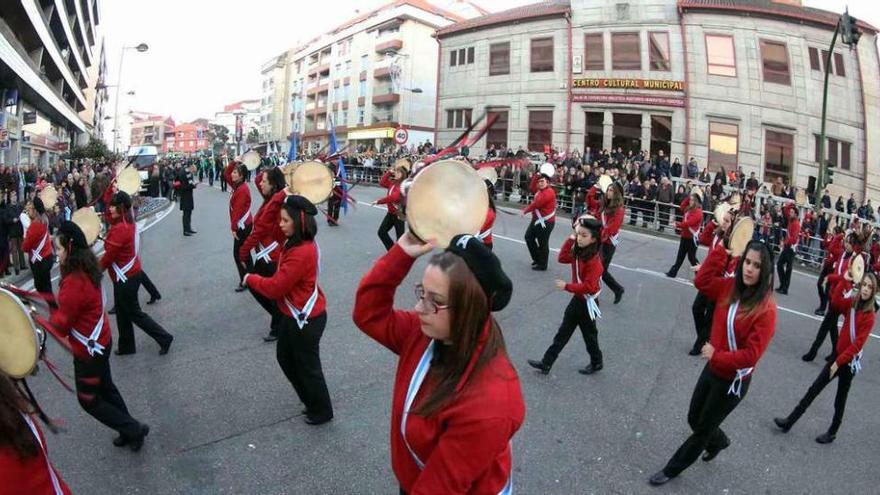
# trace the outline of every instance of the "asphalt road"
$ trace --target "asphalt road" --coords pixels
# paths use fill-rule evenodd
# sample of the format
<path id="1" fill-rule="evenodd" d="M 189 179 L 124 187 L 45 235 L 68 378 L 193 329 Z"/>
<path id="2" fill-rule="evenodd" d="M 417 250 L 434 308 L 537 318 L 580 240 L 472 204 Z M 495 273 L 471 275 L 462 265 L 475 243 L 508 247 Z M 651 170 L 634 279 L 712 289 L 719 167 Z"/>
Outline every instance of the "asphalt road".
<path id="1" fill-rule="evenodd" d="M 199 234 L 183 238 L 179 211 L 174 210 L 142 235 L 142 261 L 164 298 L 146 310 L 177 337 L 169 355 L 160 358 L 156 344 L 137 329 L 138 355 L 111 358 L 115 381 L 134 416 L 153 428 L 142 451 L 137 454 L 111 446 L 114 434 L 82 411 L 75 400 L 44 371 L 30 381 L 46 411 L 67 421 L 68 432 L 47 438 L 52 460 L 76 494 L 131 494 L 386 494 L 397 493 L 397 484 L 390 467 L 388 442 L 390 395 L 396 357 L 355 329 L 350 317 L 355 286 L 383 249 L 375 233 L 384 211 L 362 204 L 349 212 L 338 229 L 319 222 L 323 264 L 321 285 L 328 298 L 328 323 L 322 343 L 322 358 L 337 418 L 328 425 L 314 428 L 303 423 L 300 404 L 274 359 L 274 345 L 262 343 L 269 319 L 249 294 L 232 292 L 238 278 L 232 263 L 226 193 L 200 186 L 192 223 Z M 515 491 L 528 494 L 647 493 L 874 493 L 880 483 L 878 446 L 880 442 L 880 363 L 877 337 L 869 339 L 863 370 L 853 384 L 843 426 L 835 443 L 823 447 L 812 440 L 830 424 L 835 381 L 787 436 L 775 431 L 771 418 L 788 413 L 821 369 L 818 362 L 807 364 L 799 360 L 817 330 L 815 276 L 795 274 L 789 296 L 779 296 L 780 311 L 775 339 L 757 368 L 747 398 L 724 424 L 734 444 L 709 465 L 699 461 L 674 481 L 656 490 L 645 483 L 689 434 L 685 414 L 703 360 L 686 355 L 694 338 L 690 306 L 695 294 L 686 268 L 675 281 L 662 275 L 674 259 L 676 243 L 625 231 L 612 270 L 627 291 L 622 304 L 614 306 L 610 291 L 603 292 L 600 340 L 605 356 L 605 370 L 588 378 L 575 372 L 589 359 L 577 332 L 547 377 L 528 368 L 526 358 L 539 358 L 554 335 L 569 297 L 553 288 L 553 279 L 569 277 L 568 267 L 554 263 L 548 272 L 533 272 L 522 237 L 526 224 L 523 218 L 501 214 L 496 225 L 495 248 L 515 286 L 513 301 L 499 316 L 513 364 L 518 368 L 527 405 L 527 420 L 514 439 Z M 421 275 L 421 260 L 399 293 L 398 305 L 412 306 L 410 287 Z M 48 353 L 70 378 L 72 360 L 53 344 Z M 379 189 L 357 187 L 352 194 L 365 204 L 379 196 Z M 552 244 L 560 247 L 567 230 L 561 221 L 553 233 Z"/>

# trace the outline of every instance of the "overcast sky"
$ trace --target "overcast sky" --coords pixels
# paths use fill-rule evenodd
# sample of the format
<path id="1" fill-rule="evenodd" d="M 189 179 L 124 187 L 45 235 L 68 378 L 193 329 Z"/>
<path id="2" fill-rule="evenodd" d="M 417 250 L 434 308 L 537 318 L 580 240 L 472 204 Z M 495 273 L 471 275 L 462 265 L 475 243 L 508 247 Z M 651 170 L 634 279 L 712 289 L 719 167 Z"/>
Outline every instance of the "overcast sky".
<path id="1" fill-rule="evenodd" d="M 265 61 L 302 41 L 327 31 L 355 15 L 355 9 L 365 11 L 388 2 L 385 0 L 325 0 L 317 2 L 280 0 L 151 0 L 145 1 L 105 0 L 100 3 L 102 11 L 101 28 L 105 36 L 108 67 L 107 84 L 117 84 L 121 47 L 146 42 L 150 47 L 148 52 L 126 51 L 124 62 L 119 112 L 122 116 L 130 109 L 172 116 L 178 123 L 201 117 L 210 118 L 226 104 L 244 99 L 260 99 L 260 67 Z M 876 0 L 851 0 L 848 4 L 852 14 L 876 26 L 880 26 L 880 2 Z M 491 12 L 534 2 L 530 0 L 473 0 Z M 805 0 L 805 5 L 831 10 L 842 11 L 847 2 L 836 0 Z M 113 112 L 112 92 L 108 114 Z M 133 89 L 135 96 L 124 95 Z"/>

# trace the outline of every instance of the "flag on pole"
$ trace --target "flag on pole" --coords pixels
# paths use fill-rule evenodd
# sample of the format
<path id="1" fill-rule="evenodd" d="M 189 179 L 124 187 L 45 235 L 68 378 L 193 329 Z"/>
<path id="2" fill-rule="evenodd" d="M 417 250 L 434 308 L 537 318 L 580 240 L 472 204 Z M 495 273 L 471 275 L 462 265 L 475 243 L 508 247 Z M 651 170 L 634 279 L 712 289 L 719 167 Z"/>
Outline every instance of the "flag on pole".
<path id="1" fill-rule="evenodd" d="M 297 116 L 294 120 L 293 130 L 289 138 L 290 140 L 290 148 L 288 154 L 287 161 L 290 162 L 297 160 L 298 134 L 299 131 L 298 126 L 299 122 Z"/>
<path id="2" fill-rule="evenodd" d="M 344 163 L 341 156 L 337 156 L 337 170 L 336 174 L 340 181 L 340 187 L 342 191 L 341 204 L 343 212 L 347 215 L 347 197 L 346 174 Z M 330 126 L 330 155 L 334 155 L 338 152 L 338 148 L 335 123 L 332 114 L 328 118 Z"/>

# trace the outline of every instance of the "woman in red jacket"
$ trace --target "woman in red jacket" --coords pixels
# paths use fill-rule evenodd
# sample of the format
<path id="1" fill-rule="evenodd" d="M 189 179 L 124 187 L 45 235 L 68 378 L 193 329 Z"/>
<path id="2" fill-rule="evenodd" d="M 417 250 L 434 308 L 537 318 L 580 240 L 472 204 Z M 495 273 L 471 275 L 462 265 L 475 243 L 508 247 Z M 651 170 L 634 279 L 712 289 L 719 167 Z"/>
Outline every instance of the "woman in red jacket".
<path id="1" fill-rule="evenodd" d="M 559 251 L 558 262 L 571 265 L 571 283 L 556 279 L 557 289 L 571 293 L 572 297 L 565 311 L 563 320 L 551 344 L 541 360 L 528 360 L 529 365 L 544 374 L 548 373 L 559 354 L 570 339 L 575 328 L 579 326 L 590 358 L 590 364 L 578 372 L 586 375 L 593 374 L 603 368 L 603 357 L 598 342 L 597 319 L 602 316 L 596 301 L 601 289 L 600 282 L 603 272 L 603 263 L 600 251 L 602 232 L 602 222 L 592 217 L 580 217 L 573 233 L 568 237 Z"/>
<path id="2" fill-rule="evenodd" d="M 715 304 L 701 292 L 698 290 L 691 308 L 696 332 L 696 339 L 688 355 L 695 356 L 701 355 L 703 345 L 708 342 Z M 723 248 L 733 219 L 729 210 L 723 217 L 720 225 L 716 225 L 714 219 L 710 220 L 700 233 L 699 243 L 709 248 L 710 253 L 721 243 Z M 726 275 L 731 277 L 735 274 L 738 258 L 729 257 Z"/>
<path id="3" fill-rule="evenodd" d="M 77 397 L 82 408 L 101 423 L 117 431 L 120 435 L 113 441 L 116 446 L 128 445 L 131 450 L 139 451 L 150 428 L 132 418 L 121 395 L 112 380 L 109 358 L 112 341 L 112 335 L 105 308 L 105 298 L 101 286 L 102 270 L 83 233 L 77 225 L 71 222 L 65 222 L 60 225 L 55 246 L 62 276 L 57 299 L 59 308 L 51 313 L 51 322 L 70 346 L 74 357 L 74 371 Z"/>
<path id="4" fill-rule="evenodd" d="M 700 196 L 693 192 L 686 200 L 682 202 L 683 218 L 683 222 L 676 222 L 676 228 L 680 230 L 680 242 L 676 260 L 666 275 L 671 278 L 675 278 L 681 265 L 686 256 L 692 267 L 698 264 L 697 255 L 697 246 L 700 229 L 702 224 L 703 216 Z"/>
<path id="5" fill-rule="evenodd" d="M 227 166 L 224 172 L 225 181 L 232 189 L 229 204 L 231 230 L 234 241 L 233 246 L 233 258 L 241 281 L 235 291 L 241 292 L 247 289 L 242 282 L 247 269 L 239 261 L 239 251 L 242 244 L 250 234 L 253 226 L 253 216 L 251 212 L 251 200 L 250 189 L 244 181 L 247 170 L 246 166 L 233 160 Z"/>
<path id="6" fill-rule="evenodd" d="M 775 418 L 774 422 L 783 432 L 788 432 L 824 388 L 835 378 L 839 378 L 834 405 L 834 413 L 831 425 L 828 431 L 818 436 L 815 441 L 824 444 L 833 442 L 841 425 L 849 390 L 854 377 L 861 369 L 862 350 L 870 334 L 875 322 L 875 296 L 877 292 L 877 277 L 871 273 L 867 273 L 859 284 L 855 285 L 855 290 L 846 290 L 846 285 L 838 284 L 831 295 L 834 304 L 847 308 L 841 334 L 835 350 L 835 357 L 825 365 L 802 399 L 790 414 L 784 418 Z M 852 281 L 848 272 L 844 276 L 847 281 Z"/>
<path id="7" fill-rule="evenodd" d="M 623 202 L 623 189 L 619 182 L 614 182 L 606 189 L 603 210 L 601 214 L 602 225 L 600 254 L 603 266 L 602 281 L 614 292 L 614 304 L 618 304 L 621 300 L 625 290 L 610 273 L 609 269 L 620 240 L 619 234 L 625 214 L 625 208 Z"/>
<path id="8" fill-rule="evenodd" d="M 257 185 L 264 200 L 255 217 L 252 231 L 241 244 L 238 253 L 240 263 L 246 266 L 248 272 L 265 277 L 274 275 L 286 238 L 280 226 L 280 211 L 287 195 L 285 191 L 286 183 L 283 172 L 277 168 L 272 168 L 256 178 Z M 271 317 L 270 332 L 263 340 L 269 342 L 277 340 L 278 330 L 280 323 L 280 315 L 274 301 L 252 290 L 252 295 Z"/>
<path id="9" fill-rule="evenodd" d="M 277 269 L 273 275 L 266 277 L 255 274 L 247 274 L 243 282 L 256 293 L 275 302 L 280 315 L 276 356 L 279 365 L 305 406 L 306 424 L 319 425 L 330 421 L 333 417 L 333 411 L 320 360 L 319 345 L 327 321 L 325 297 L 317 282 L 320 260 L 320 252 L 315 239 L 317 228 L 314 216 L 318 213 L 317 208 L 303 196 L 293 195 L 286 198 L 280 213 L 279 226 L 287 238 Z"/>
<path id="10" fill-rule="evenodd" d="M 716 304 L 712 325 L 710 340 L 702 347 L 702 357 L 708 361 L 695 386 L 688 413 L 688 422 L 693 432 L 674 454 L 665 467 L 650 478 L 650 485 L 663 485 L 693 464 L 704 450 L 703 461 L 709 462 L 730 445 L 730 440 L 720 427 L 725 418 L 737 407 L 748 391 L 752 372 L 772 339 L 776 322 L 776 307 L 773 295 L 773 262 L 768 247 L 759 241 L 751 241 L 740 261 L 734 278 L 724 277 L 729 253 L 719 246 L 710 252 L 696 275 L 695 286 Z"/>
<path id="11" fill-rule="evenodd" d="M 777 271 L 779 279 L 779 286 L 776 290 L 776 292 L 787 296 L 790 283 L 794 261 L 800 238 L 801 228 L 797 209 L 793 206 L 782 210 L 786 212 L 787 223 L 786 236 L 777 264 Z"/>
<path id="12" fill-rule="evenodd" d="M 70 495 L 71 491 L 49 460 L 44 436 L 32 416 L 37 412 L 34 407 L 9 377 L 0 372 L 0 481 L 0 495 Z"/>
<path id="13" fill-rule="evenodd" d="M 523 217 L 531 213 L 532 218 L 524 236 L 532 261 L 532 270 L 546 271 L 549 255 L 549 239 L 555 224 L 555 220 L 557 205 L 555 189 L 550 185 L 550 177 L 544 174 L 536 173 L 531 179 L 529 190 L 535 195 L 533 200 L 522 212 Z"/>
<path id="14" fill-rule="evenodd" d="M 824 316 L 828 305 L 829 300 L 830 288 L 826 282 L 827 276 L 831 274 L 837 261 L 843 254 L 844 232 L 842 227 L 836 225 L 833 230 L 828 232 L 825 239 L 822 240 L 821 245 L 822 249 L 826 252 L 823 262 L 820 274 L 817 281 L 817 289 L 820 301 L 820 305 L 813 313 L 818 316 Z"/>
<path id="15" fill-rule="evenodd" d="M 40 197 L 35 197 L 32 202 L 28 204 L 26 210 L 31 222 L 27 229 L 22 248 L 29 260 L 34 280 L 34 287 L 37 292 L 52 295 L 51 271 L 55 258 L 52 249 L 52 240 L 49 233 L 45 207 Z"/>
<path id="16" fill-rule="evenodd" d="M 482 240 L 485 245 L 491 250 L 493 249 L 493 244 L 492 229 L 496 219 L 495 192 L 494 186 L 489 179 L 485 179 L 484 181 L 486 185 L 489 204 L 489 208 L 483 225 L 477 237 Z"/>
<path id="17" fill-rule="evenodd" d="M 138 300 L 138 292 L 143 276 L 139 255 L 140 240 L 136 225 L 131 218 L 131 199 L 127 193 L 120 191 L 113 196 L 109 208 L 111 226 L 104 240 L 105 253 L 100 260 L 101 270 L 108 270 L 113 283 L 117 325 L 119 339 L 116 355 L 134 354 L 136 350 L 133 328 L 134 323 L 158 343 L 160 347 L 159 355 L 165 355 L 169 350 L 174 337 L 142 310 Z"/>
<path id="18" fill-rule="evenodd" d="M 418 257 L 431 251 L 435 244 L 422 244 L 407 232 L 373 267 L 362 279 L 356 295 L 353 320 L 363 332 L 399 356 L 391 406 L 391 450 L 392 466 L 404 494 L 456 494 L 511 493 L 512 455 L 511 440 L 524 419 L 525 407 L 517 374 L 507 355 L 501 330 L 491 312 L 503 309 L 510 300 L 512 284 L 502 270 L 499 260 L 476 236 L 464 235 L 456 236 L 445 251 L 431 258 L 416 289 L 415 311 L 393 310 L 395 291 L 406 277 Z"/>
<path id="19" fill-rule="evenodd" d="M 401 189 L 402 183 L 408 175 L 408 171 L 405 168 L 397 167 L 392 170 L 387 170 L 380 180 L 379 185 L 387 189 L 386 196 L 375 201 L 372 205 L 385 205 L 387 210 L 386 214 L 381 223 L 378 230 L 378 236 L 387 250 L 390 250 L 394 243 L 388 234 L 393 227 L 397 240 L 403 235 L 405 228 L 405 224 L 403 218 L 402 194 Z"/>

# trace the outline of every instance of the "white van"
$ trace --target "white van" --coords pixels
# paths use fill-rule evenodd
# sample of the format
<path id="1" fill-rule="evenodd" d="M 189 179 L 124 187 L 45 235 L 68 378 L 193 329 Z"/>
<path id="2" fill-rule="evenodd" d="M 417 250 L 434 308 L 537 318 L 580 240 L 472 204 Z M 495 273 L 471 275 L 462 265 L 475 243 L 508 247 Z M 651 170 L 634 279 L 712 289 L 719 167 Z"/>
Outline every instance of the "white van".
<path id="1" fill-rule="evenodd" d="M 131 165 L 138 170 L 141 180 L 142 190 L 149 177 L 149 170 L 158 160 L 158 147 L 150 145 L 134 146 L 129 148 L 127 158 Z"/>

